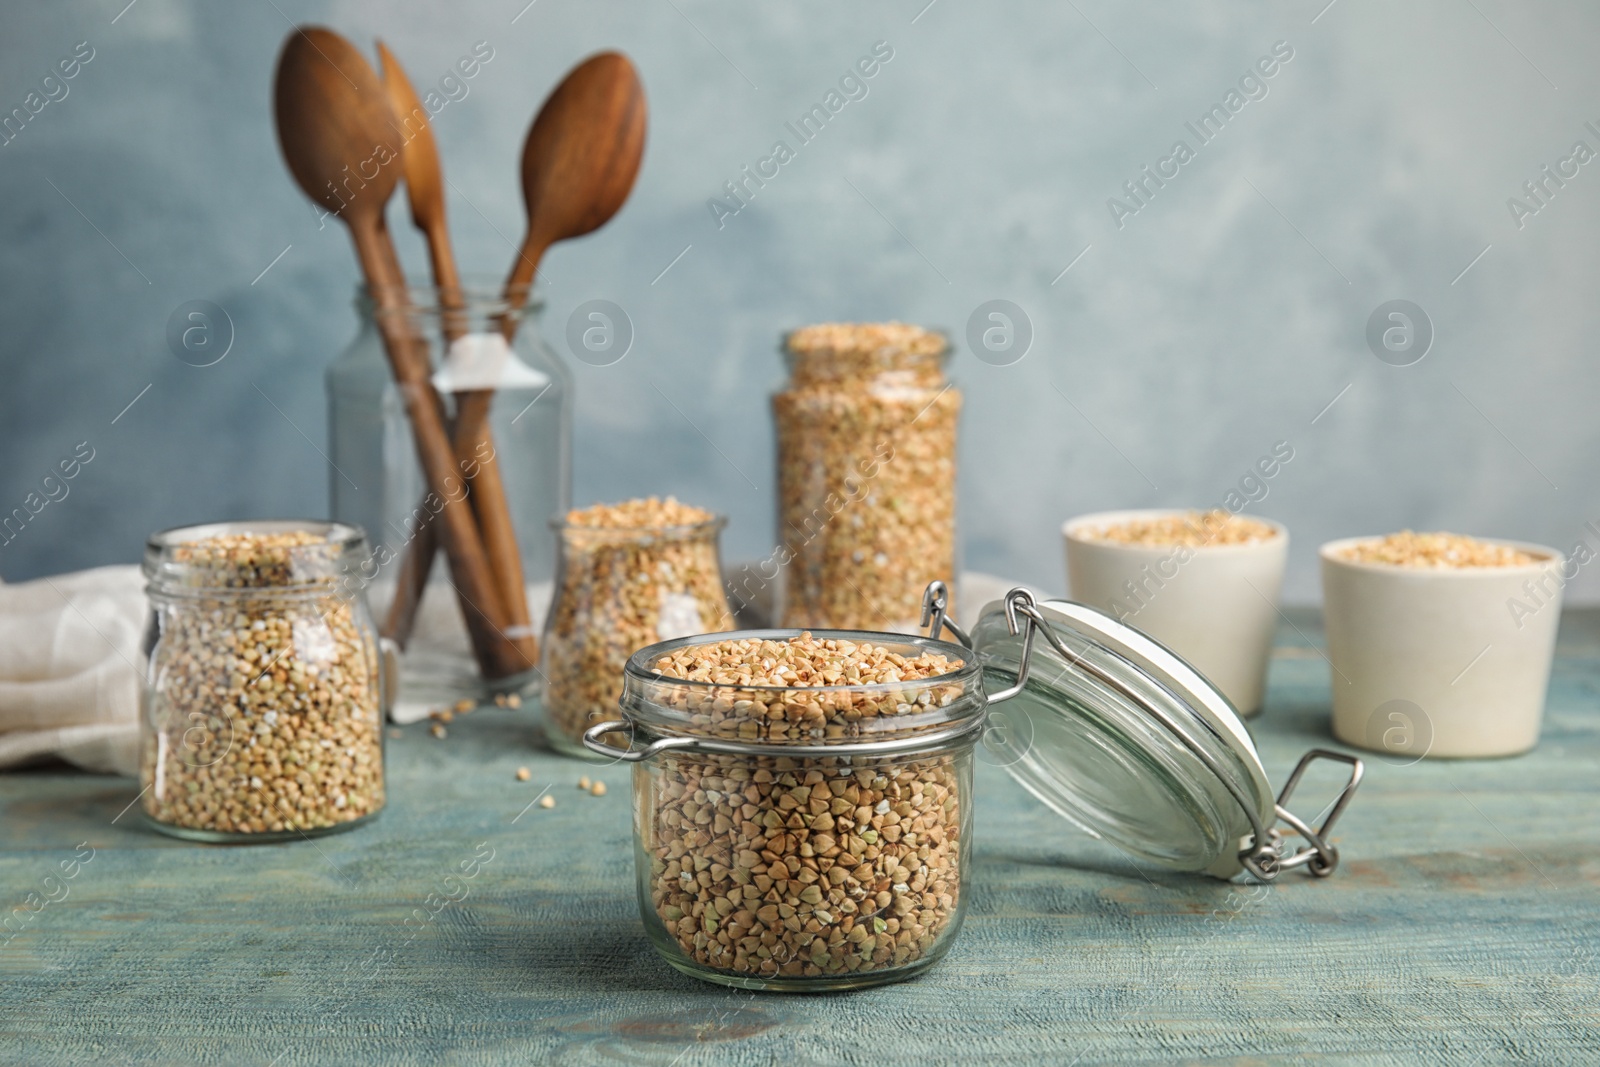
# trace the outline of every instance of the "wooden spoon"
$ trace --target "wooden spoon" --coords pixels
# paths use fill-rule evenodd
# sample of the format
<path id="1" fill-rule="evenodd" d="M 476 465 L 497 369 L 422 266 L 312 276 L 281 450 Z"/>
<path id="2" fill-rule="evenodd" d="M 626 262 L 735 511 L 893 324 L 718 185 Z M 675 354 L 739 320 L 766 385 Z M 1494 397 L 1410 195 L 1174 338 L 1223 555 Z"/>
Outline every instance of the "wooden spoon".
<path id="1" fill-rule="evenodd" d="M 442 168 L 428 113 L 395 56 L 380 40 L 377 45 L 385 88 L 394 113 L 412 222 L 424 234 L 429 250 L 433 276 L 441 304 L 443 333 L 447 346 L 468 331 L 464 296 L 448 234 Z M 518 547 L 497 459 L 482 460 L 473 456 L 475 445 L 463 453 L 457 441 L 457 459 L 470 459 L 477 469 L 470 498 L 507 614 L 507 633 L 522 654 L 525 669 L 537 663 L 537 639 L 532 633 Z M 425 525 L 404 556 L 383 633 L 404 647 L 410 636 L 436 548 L 431 528 Z M 495 457 L 492 445 L 484 454 Z"/>
<path id="2" fill-rule="evenodd" d="M 380 39 L 377 44 L 383 83 L 394 118 L 393 135 L 397 138 L 412 221 L 426 238 L 434 280 L 443 306 L 449 311 L 459 312 L 465 305 L 447 225 L 442 168 L 428 113 L 398 61 Z M 459 314 L 442 316 L 446 340 L 453 340 L 466 332 L 466 323 Z"/>
<path id="3" fill-rule="evenodd" d="M 504 295 L 515 309 L 525 300 L 542 256 L 553 243 L 587 234 L 608 222 L 624 203 L 635 181 L 642 160 L 647 120 L 644 90 L 632 63 L 619 52 L 600 52 L 575 67 L 544 102 L 525 140 L 521 164 L 522 187 L 528 220 L 524 240 L 504 286 Z M 508 339 L 515 333 L 516 319 L 511 315 L 504 327 Z"/>
<path id="4" fill-rule="evenodd" d="M 394 116 L 377 76 L 352 44 L 332 31 L 317 26 L 295 29 L 284 44 L 275 75 L 274 110 L 281 149 L 292 175 L 311 199 L 324 205 L 349 227 L 393 372 L 412 423 L 419 460 L 429 486 L 440 501 L 439 530 L 453 572 L 479 664 L 486 676 L 498 677 L 516 670 L 520 655 L 502 634 L 505 616 L 470 508 L 458 490 L 461 482 L 445 430 L 439 399 L 430 382 L 428 360 L 412 336 L 403 274 L 384 220 L 384 209 L 399 177 L 394 140 Z"/>
<path id="5" fill-rule="evenodd" d="M 522 184 L 528 219 L 525 237 L 503 290 L 508 310 L 501 327 L 508 344 L 514 337 L 537 267 L 547 249 L 555 242 L 587 234 L 605 224 L 619 210 L 632 188 L 641 162 L 646 130 L 646 104 L 642 85 L 631 62 L 618 52 L 601 52 L 575 66 L 544 102 L 526 137 L 521 162 Z M 469 391 L 457 395 L 458 409 L 455 439 L 458 457 L 470 456 L 485 435 L 493 391 Z"/>

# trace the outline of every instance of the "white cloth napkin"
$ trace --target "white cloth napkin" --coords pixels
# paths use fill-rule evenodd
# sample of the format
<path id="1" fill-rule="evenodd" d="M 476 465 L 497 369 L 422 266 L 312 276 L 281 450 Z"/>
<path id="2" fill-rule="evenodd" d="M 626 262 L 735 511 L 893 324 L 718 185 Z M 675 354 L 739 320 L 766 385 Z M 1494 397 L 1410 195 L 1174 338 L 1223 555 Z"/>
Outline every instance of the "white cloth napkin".
<path id="1" fill-rule="evenodd" d="M 0 769 L 55 756 L 89 770 L 132 775 L 137 772 L 140 645 L 146 610 L 143 578 L 137 566 L 111 566 L 15 584 L 0 583 Z"/>

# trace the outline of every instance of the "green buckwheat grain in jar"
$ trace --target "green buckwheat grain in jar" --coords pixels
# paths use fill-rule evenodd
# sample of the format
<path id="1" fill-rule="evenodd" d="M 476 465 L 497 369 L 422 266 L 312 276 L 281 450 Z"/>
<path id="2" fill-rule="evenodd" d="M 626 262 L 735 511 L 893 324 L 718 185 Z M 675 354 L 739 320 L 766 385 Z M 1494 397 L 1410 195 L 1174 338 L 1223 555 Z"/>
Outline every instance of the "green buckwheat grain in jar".
<path id="1" fill-rule="evenodd" d="M 1326 835 L 1361 779 L 1360 760 L 1316 749 L 1305 755 L 1276 800 L 1242 722 L 1218 691 L 1177 657 L 1111 617 L 1064 600 L 1038 603 L 1022 589 L 987 607 L 971 637 L 945 617 L 945 587 L 934 582 L 924 600 L 924 621 L 961 641 L 866 631 L 761 630 L 683 638 L 640 649 L 623 668 L 622 719 L 593 724 L 583 734 L 588 749 L 634 764 L 635 857 L 641 917 L 648 937 L 671 966 L 703 980 L 744 988 L 809 992 L 866 987 L 910 978 L 946 955 L 956 940 L 971 891 L 974 752 L 977 744 L 1050 809 L 1135 855 L 1170 868 L 1267 881 L 1294 867 L 1325 877 L 1338 865 L 1338 850 Z M 1335 759 L 1351 765 L 1350 782 L 1316 828 L 1283 807 L 1309 762 Z M 1291 848 L 1279 820 L 1307 843 Z"/>
<path id="2" fill-rule="evenodd" d="M 292 839 L 350 828 L 375 816 L 385 806 L 383 723 L 386 706 L 383 655 L 362 591 L 362 571 L 372 563 L 361 530 L 340 524 L 291 521 L 217 524 L 166 531 L 150 538 L 143 561 L 151 610 L 145 641 L 147 660 L 141 699 L 141 803 L 148 823 L 171 835 L 212 842 Z"/>
<path id="3" fill-rule="evenodd" d="M 783 579 L 779 622 L 782 626 L 914 632 L 924 585 L 936 579 L 952 586 L 957 571 L 956 444 L 962 393 L 945 377 L 950 345 L 941 333 L 906 323 L 830 324 L 807 326 L 787 334 L 782 345 L 790 380 L 772 399 L 778 454 L 778 526 Z"/>
<path id="4" fill-rule="evenodd" d="M 542 649 L 543 703 L 546 739 L 558 753 L 593 759 L 581 742 L 585 728 L 608 717 L 622 691 L 621 672 L 630 655 L 642 647 L 668 638 L 730 630 L 734 622 L 722 580 L 718 542 L 725 518 L 673 499 L 652 497 L 573 510 L 555 524 L 559 542 L 556 590 L 545 629 Z"/>
<path id="5" fill-rule="evenodd" d="M 959 648 L 935 641 L 846 632 L 802 634 L 747 634 L 731 640 L 674 642 L 629 661 L 623 706 L 706 737 L 761 744 L 768 753 L 751 756 L 704 751 L 667 752 L 650 764 L 640 785 L 639 872 L 647 929 L 658 947 L 682 970 L 744 984 L 821 988 L 876 984 L 912 974 L 942 956 L 961 925 L 961 874 L 967 860 L 973 738 L 982 708 L 980 671 Z M 895 744 L 877 759 L 828 755 L 826 741 L 865 737 Z"/>

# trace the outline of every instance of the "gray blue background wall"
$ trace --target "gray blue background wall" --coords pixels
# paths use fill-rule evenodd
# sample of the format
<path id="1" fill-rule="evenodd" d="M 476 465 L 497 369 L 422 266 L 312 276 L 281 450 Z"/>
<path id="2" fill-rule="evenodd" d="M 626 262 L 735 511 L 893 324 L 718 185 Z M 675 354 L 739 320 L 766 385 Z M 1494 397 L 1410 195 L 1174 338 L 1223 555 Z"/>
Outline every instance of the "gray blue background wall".
<path id="1" fill-rule="evenodd" d="M 622 305 L 637 331 L 629 357 L 608 368 L 578 364 L 577 501 L 666 492 L 729 513 L 728 558 L 762 557 L 773 540 L 772 438 L 765 398 L 779 380 L 778 332 L 817 320 L 897 318 L 946 327 L 959 342 L 951 373 L 965 391 L 960 505 L 969 566 L 1060 589 L 1059 521 L 1088 509 L 1216 503 L 1278 441 L 1295 453 L 1251 511 L 1287 522 L 1294 538 L 1287 599 L 1314 602 L 1319 541 L 1410 526 L 1527 539 L 1568 548 L 1597 516 L 1595 330 L 1600 164 L 1584 165 L 1519 225 L 1506 202 L 1581 140 L 1600 151 L 1599 9 L 1585 4 L 1351 0 L 1262 3 L 978 3 L 966 0 L 751 5 L 709 0 L 420 2 L 80 0 L 5 6 L 0 47 L 0 112 L 23 106 L 42 78 L 86 40 L 94 56 L 0 151 L 0 511 L 17 506 L 83 441 L 95 458 L 0 554 L 6 580 L 136 558 L 147 531 L 188 521 L 326 511 L 322 369 L 353 335 L 354 264 L 342 227 L 321 225 L 279 163 L 267 101 L 274 56 L 291 22 L 324 22 L 367 46 L 380 34 L 420 82 L 434 84 L 481 41 L 494 56 L 437 116 L 458 250 L 469 270 L 498 276 L 523 223 L 515 163 L 528 118 L 563 71 L 592 50 L 618 46 L 637 60 L 651 100 L 650 142 L 637 192 L 610 228 L 549 256 L 545 332 L 559 347 L 571 309 L 596 297 Z M 194 298 L 223 305 L 237 330 L 233 351 L 215 367 L 188 367 L 167 350 L 168 315 Z M 1402 368 L 1378 360 L 1364 338 L 1374 308 L 1400 297 L 1422 306 L 1436 333 L 1426 358 Z M 1013 301 L 1032 324 L 1031 348 L 1008 367 L 975 359 L 964 339 L 972 311 L 993 298 Z M 879 41 L 894 57 L 803 147 L 786 130 Z M 1280 41 L 1294 53 L 1207 145 L 1186 130 Z M 783 138 L 797 151 L 745 208 L 719 221 L 706 202 Z M 1196 154 L 1134 214 L 1117 219 L 1107 202 L 1183 138 Z M 392 219 L 411 263 L 425 262 L 397 201 Z M 1593 600 L 1600 580 L 1585 570 L 1569 594 Z"/>

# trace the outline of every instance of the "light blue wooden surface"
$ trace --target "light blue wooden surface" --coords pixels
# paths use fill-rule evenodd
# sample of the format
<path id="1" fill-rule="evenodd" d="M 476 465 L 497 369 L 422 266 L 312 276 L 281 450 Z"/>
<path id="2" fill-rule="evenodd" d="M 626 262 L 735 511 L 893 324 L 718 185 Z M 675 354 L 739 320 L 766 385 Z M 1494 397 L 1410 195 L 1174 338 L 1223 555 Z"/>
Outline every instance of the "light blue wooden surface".
<path id="1" fill-rule="evenodd" d="M 0 1061 L 30 1063 L 502 1063 L 699 1065 L 1013 1063 L 1600 1064 L 1600 626 L 1592 615 L 1567 617 L 1543 743 L 1516 760 L 1393 765 L 1376 759 L 1340 830 L 1346 865 L 1330 880 L 1292 879 L 1254 892 L 1138 866 L 1060 823 L 994 767 L 980 767 L 969 917 L 958 944 L 944 962 L 916 982 L 861 993 L 807 997 L 753 994 L 699 984 L 670 970 L 647 945 L 636 915 L 626 771 L 602 768 L 607 797 L 579 794 L 575 779 L 594 770 L 538 751 L 529 713 L 486 709 L 453 724 L 442 742 L 415 725 L 389 747 L 390 807 L 373 826 L 315 842 L 241 847 L 192 846 L 150 833 L 139 824 L 131 781 L 54 771 L 0 775 L 0 906 L 17 906 L 86 841 L 94 854 L 0 952 Z M 1280 782 L 1304 748 L 1327 743 L 1327 665 L 1292 628 L 1275 656 L 1267 712 L 1253 724 L 1269 773 Z M 429 914 L 461 862 L 492 851 L 460 900 Z M 1332 786 L 1332 770 L 1296 805 L 1313 809 Z M 523 810 L 548 785 L 558 806 Z M 1315 639 L 1315 619 L 1297 614 L 1296 625 Z"/>

